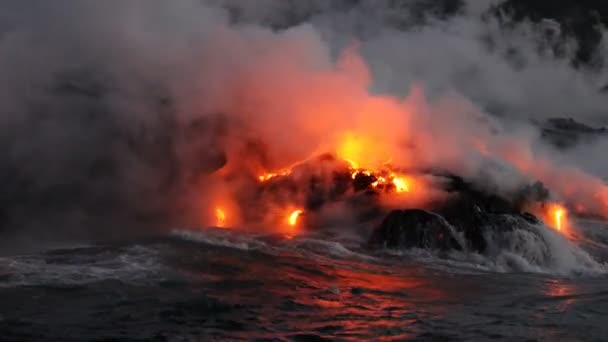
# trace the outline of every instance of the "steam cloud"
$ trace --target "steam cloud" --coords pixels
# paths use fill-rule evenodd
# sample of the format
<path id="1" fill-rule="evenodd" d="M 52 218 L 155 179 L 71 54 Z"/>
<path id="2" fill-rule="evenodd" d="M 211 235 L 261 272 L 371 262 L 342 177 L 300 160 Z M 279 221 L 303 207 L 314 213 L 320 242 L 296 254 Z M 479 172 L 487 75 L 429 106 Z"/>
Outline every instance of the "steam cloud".
<path id="1" fill-rule="evenodd" d="M 424 1 L 411 1 L 395 12 L 390 1 L 175 1 L 25 1 L 3 3 L 0 18 L 0 101 L 0 144 L 5 147 L 0 159 L 0 234 L 5 245 L 27 245 L 51 240 L 117 237 L 125 234 L 157 231 L 175 225 L 201 224 L 210 196 L 230 185 L 208 183 L 209 174 L 221 167 L 239 169 L 284 167 L 336 142 L 344 131 L 363 132 L 376 158 L 387 152 L 396 163 L 405 167 L 440 168 L 482 181 L 487 186 L 508 192 L 534 178 L 545 182 L 561 200 L 575 202 L 591 212 L 608 213 L 608 197 L 602 180 L 608 168 L 600 159 L 605 139 L 564 153 L 543 144 L 534 123 L 555 116 L 569 116 L 603 126 L 607 97 L 600 91 L 605 69 L 573 67 L 576 42 L 565 38 L 551 22 L 504 24 L 504 17 L 491 15 L 498 1 L 472 1 L 447 9 L 449 17 L 420 12 Z M 603 59 L 601 44 L 597 58 Z"/>

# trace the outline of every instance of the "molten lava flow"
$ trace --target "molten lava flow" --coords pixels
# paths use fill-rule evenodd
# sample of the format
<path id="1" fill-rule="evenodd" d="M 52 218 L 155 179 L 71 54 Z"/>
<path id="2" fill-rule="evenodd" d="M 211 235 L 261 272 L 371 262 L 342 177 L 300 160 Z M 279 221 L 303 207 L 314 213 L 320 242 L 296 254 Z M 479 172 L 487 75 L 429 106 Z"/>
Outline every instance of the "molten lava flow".
<path id="1" fill-rule="evenodd" d="M 564 205 L 557 203 L 553 202 L 551 203 L 537 203 L 531 204 L 525 209 L 540 218 L 541 218 L 545 225 L 563 234 L 569 235 L 568 226 L 568 209 Z"/>
<path id="2" fill-rule="evenodd" d="M 283 170 L 276 173 L 266 173 L 259 176 L 258 177 L 259 181 L 261 182 L 265 182 L 273 178 L 281 176 L 286 176 L 290 174 L 292 170 L 288 169 L 287 170 Z"/>
<path id="3" fill-rule="evenodd" d="M 371 176 L 372 174 L 370 171 L 366 170 L 357 170 L 352 172 L 351 177 L 352 179 L 356 179 L 357 175 L 362 174 L 366 176 Z"/>
<path id="4" fill-rule="evenodd" d="M 295 210 L 291 212 L 288 218 L 288 221 L 289 225 L 293 227 L 297 225 L 299 216 L 304 212 L 301 210 Z"/>
<path id="5" fill-rule="evenodd" d="M 550 212 L 552 217 L 553 223 L 554 229 L 555 227 L 558 231 L 562 231 L 562 228 L 564 228 L 566 216 L 566 210 L 563 206 L 555 204 L 550 208 Z"/>
<path id="6" fill-rule="evenodd" d="M 332 164 L 324 164 L 339 168 L 331 170 L 340 174 L 346 171 L 351 177 L 353 183 L 349 185 L 355 192 L 364 190 L 368 187 L 375 190 L 379 193 L 397 195 L 402 199 L 392 198 L 388 201 L 396 201 L 407 200 L 409 204 L 419 200 L 425 193 L 416 193 L 412 191 L 413 177 L 404 174 L 397 168 L 393 168 L 390 152 L 384 145 L 375 143 L 375 139 L 364 135 L 355 135 L 352 131 L 341 135 L 335 146 L 324 146 L 308 157 L 295 163 L 278 170 L 263 170 L 255 175 L 258 182 L 262 184 L 279 178 L 293 176 L 292 181 L 303 179 L 298 175 L 305 174 L 311 165 L 321 165 L 320 169 L 324 170 L 322 164 L 314 164 L 320 161 L 335 160 L 339 162 Z M 283 229 L 287 231 L 286 236 L 292 238 L 300 217 L 304 212 L 298 209 L 289 211 L 285 215 Z M 289 198 L 285 204 L 297 208 L 301 203 Z M 335 153 L 323 153 L 323 151 L 334 151 Z M 276 219 L 276 213 L 269 215 Z M 333 156 L 327 160 L 327 156 Z M 420 187 L 416 186 L 416 192 Z"/>
<path id="7" fill-rule="evenodd" d="M 554 214 L 555 218 L 556 225 L 557 229 L 561 231 L 562 227 L 562 218 L 564 213 L 563 210 L 559 209 L 557 209 Z"/>
<path id="8" fill-rule="evenodd" d="M 375 181 L 371 183 L 372 188 L 377 188 L 389 185 L 391 185 L 396 193 L 405 193 L 410 192 L 411 188 L 410 184 L 410 180 L 405 176 L 394 173 L 387 174 L 386 169 L 382 169 L 375 171 L 362 169 L 358 170 L 352 171 L 351 178 L 355 180 L 357 176 L 361 174 L 370 177 L 374 177 Z"/>
<path id="9" fill-rule="evenodd" d="M 216 226 L 219 227 L 225 227 L 226 223 L 226 215 L 224 211 L 220 208 L 216 208 L 215 212 L 216 216 Z"/>
<path id="10" fill-rule="evenodd" d="M 393 175 L 393 183 L 395 187 L 397 193 L 409 192 L 410 188 L 408 183 L 405 178 L 396 176 Z"/>
<path id="11" fill-rule="evenodd" d="M 287 225 L 286 229 L 285 236 L 288 239 L 292 239 L 294 236 L 296 231 L 295 230 L 298 224 L 299 217 L 304 213 L 304 211 L 299 209 L 298 209 L 291 211 L 287 217 L 286 221 Z"/>
<path id="12" fill-rule="evenodd" d="M 566 233 L 567 226 L 568 212 L 567 208 L 561 204 L 555 203 L 550 203 L 543 206 L 540 211 L 536 211 L 539 216 L 541 216 L 548 226 L 562 233 Z"/>

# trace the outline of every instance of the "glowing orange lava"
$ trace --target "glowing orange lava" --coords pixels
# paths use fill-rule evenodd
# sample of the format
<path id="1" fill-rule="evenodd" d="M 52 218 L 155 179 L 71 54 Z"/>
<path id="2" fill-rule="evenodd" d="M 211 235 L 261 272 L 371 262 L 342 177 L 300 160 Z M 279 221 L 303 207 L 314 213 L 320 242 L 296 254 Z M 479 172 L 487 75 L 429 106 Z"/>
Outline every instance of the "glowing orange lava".
<path id="1" fill-rule="evenodd" d="M 258 176 L 259 181 L 264 182 L 276 177 L 289 175 L 291 172 L 291 170 L 282 170 L 282 171 L 275 173 L 266 173 L 262 175 Z"/>
<path id="2" fill-rule="evenodd" d="M 563 234 L 569 235 L 568 226 L 568 209 L 563 205 L 559 203 L 553 202 L 548 203 L 538 203 L 532 204 L 525 209 L 538 217 L 544 222 L 546 226 L 551 228 Z"/>
<path id="3" fill-rule="evenodd" d="M 398 193 L 409 192 L 410 190 L 409 184 L 405 178 L 396 176 L 393 176 L 393 180 L 392 181 L 395 186 L 396 192 Z"/>
<path id="4" fill-rule="evenodd" d="M 288 218 L 288 221 L 289 225 L 293 227 L 297 225 L 299 216 L 304 213 L 303 212 L 302 210 L 295 210 L 291 212 Z"/>
<path id="5" fill-rule="evenodd" d="M 225 227 L 226 225 L 226 215 L 224 211 L 220 208 L 216 208 L 215 212 L 216 218 L 216 226 L 219 227 Z"/>
<path id="6" fill-rule="evenodd" d="M 550 227 L 560 232 L 565 232 L 567 225 L 568 211 L 566 207 L 560 204 L 556 203 L 551 203 L 546 206 L 544 215 L 543 213 L 544 218 Z"/>
<path id="7" fill-rule="evenodd" d="M 401 174 L 396 173 L 390 164 L 393 159 L 389 154 L 387 149 L 376 143 L 374 139 L 363 136 L 356 135 L 350 131 L 341 135 L 333 150 L 336 152 L 338 159 L 344 162 L 349 166 L 349 170 L 352 179 L 356 179 L 357 176 L 361 174 L 375 179 L 371 185 L 374 188 L 383 188 L 387 186 L 398 194 L 407 193 L 411 192 L 411 179 Z M 263 183 L 278 177 L 291 175 L 293 168 L 306 162 L 306 160 L 304 160 L 275 172 L 266 172 L 262 173 L 257 176 L 258 180 Z"/>
<path id="8" fill-rule="evenodd" d="M 565 209 L 559 206 L 556 206 L 556 207 L 552 209 L 552 214 L 555 228 L 559 231 L 561 231 L 563 227 L 566 213 Z"/>
<path id="9" fill-rule="evenodd" d="M 412 192 L 413 178 L 409 175 L 404 174 L 391 165 L 393 160 L 390 154 L 390 150 L 383 144 L 377 143 L 373 136 L 358 135 L 350 131 L 341 134 L 333 146 L 324 146 L 318 149 L 308 157 L 281 169 L 268 171 L 263 169 L 255 175 L 261 184 L 278 178 L 293 175 L 300 165 L 306 169 L 306 161 L 315 161 L 320 156 L 329 155 L 323 151 L 332 151 L 337 160 L 341 161 L 353 180 L 361 176 L 369 177 L 371 187 L 383 193 L 392 193 L 400 196 L 409 196 L 401 198 L 411 201 L 415 201 L 425 194 Z M 303 210 L 295 209 L 286 213 L 284 229 L 287 237 L 292 238 L 295 229 L 298 225 L 300 216 L 304 213 Z M 299 203 L 287 203 L 292 208 L 297 207 Z"/>

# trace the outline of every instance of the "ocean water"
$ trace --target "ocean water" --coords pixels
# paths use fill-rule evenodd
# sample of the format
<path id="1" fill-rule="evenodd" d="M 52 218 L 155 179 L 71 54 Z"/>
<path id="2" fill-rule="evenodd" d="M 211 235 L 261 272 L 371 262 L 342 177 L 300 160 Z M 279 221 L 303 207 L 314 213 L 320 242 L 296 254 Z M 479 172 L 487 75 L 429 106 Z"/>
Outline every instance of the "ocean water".
<path id="1" fill-rule="evenodd" d="M 543 242 L 519 232 L 496 240 L 491 253 L 482 256 L 470 253 L 439 253 L 422 250 L 369 251 L 359 238 L 335 233 L 312 233 L 294 237 L 249 233 L 228 229 L 180 229 L 154 239 L 56 249 L 33 255 L 19 255 L 0 258 L 0 341 L 7 341 L 326 341 L 408 341 L 605 341 L 608 337 L 608 267 L 605 263 L 608 238 L 608 230 L 602 222 L 580 221 L 569 239 L 543 226 Z"/>

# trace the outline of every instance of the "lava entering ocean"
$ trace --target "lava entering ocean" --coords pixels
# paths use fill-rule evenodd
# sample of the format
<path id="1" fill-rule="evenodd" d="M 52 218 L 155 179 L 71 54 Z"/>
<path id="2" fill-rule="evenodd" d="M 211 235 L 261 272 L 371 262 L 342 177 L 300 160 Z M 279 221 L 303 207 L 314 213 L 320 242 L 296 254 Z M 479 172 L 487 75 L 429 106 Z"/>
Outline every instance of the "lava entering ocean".
<path id="1" fill-rule="evenodd" d="M 316 157 L 308 158 L 291 166 L 272 172 L 267 172 L 256 175 L 249 175 L 250 182 L 243 182 L 249 189 L 239 191 L 240 194 L 253 194 L 255 200 L 247 199 L 240 211 L 244 216 L 240 220 L 253 226 L 255 222 L 267 224 L 274 227 L 284 227 L 284 236 L 291 238 L 300 233 L 303 228 L 314 229 L 323 224 L 324 208 L 337 204 L 348 207 L 354 216 L 359 216 L 359 221 L 374 220 L 396 207 L 431 209 L 441 208 L 441 204 L 450 196 L 433 189 L 440 189 L 447 193 L 454 176 L 433 172 L 406 172 L 393 166 L 387 161 L 374 168 L 364 168 L 355 160 L 329 154 L 323 154 Z M 522 203 L 509 205 L 508 212 L 518 213 L 527 210 L 533 213 L 559 232 L 565 232 L 568 209 L 563 205 L 548 201 L 547 198 L 536 198 L 532 196 Z M 217 227 L 226 227 L 226 213 L 218 207 L 216 211 Z M 276 224 L 283 217 L 285 224 Z M 302 221 L 305 211 L 307 215 L 306 220 Z M 258 203 L 247 208 L 250 203 Z"/>
<path id="2" fill-rule="evenodd" d="M 289 226 L 301 229 L 312 229 L 329 224 L 334 213 L 340 213 L 352 223 L 376 221 L 392 209 L 411 208 L 434 210 L 459 192 L 450 190 L 461 179 L 471 186 L 469 193 L 484 192 L 509 204 L 500 207 L 505 212 L 532 212 L 558 231 L 566 230 L 568 208 L 575 208 L 577 214 L 608 216 L 608 188 L 602 180 L 573 167 L 561 167 L 535 152 L 532 142 L 515 135 L 501 131 L 499 123 L 490 119 L 472 104 L 459 97 L 429 101 L 421 87 L 413 87 L 405 98 L 371 94 L 368 89 L 371 83 L 368 67 L 354 49 L 346 49 L 335 65 L 320 68 L 307 66 L 307 61 L 275 59 L 285 55 L 278 44 L 265 61 L 244 71 L 235 96 L 240 100 L 229 108 L 243 121 L 237 124 L 227 123 L 225 138 L 227 164 L 204 181 L 208 184 L 221 183 L 217 191 L 206 191 L 224 201 L 228 198 L 234 205 L 230 220 L 246 226 L 281 226 L 287 212 Z M 271 71 L 282 75 L 283 83 L 264 82 L 263 74 Z M 217 226 L 226 226 L 226 214 L 217 212 L 212 216 Z M 541 183 L 540 190 L 531 186 L 535 181 Z M 218 207 L 216 202 L 210 204 L 211 211 Z M 492 209 L 491 202 L 479 204 Z"/>
<path id="3" fill-rule="evenodd" d="M 554 225 L 557 230 L 560 231 L 564 228 L 566 211 L 563 207 L 559 206 L 557 206 L 551 210 L 554 220 Z"/>

